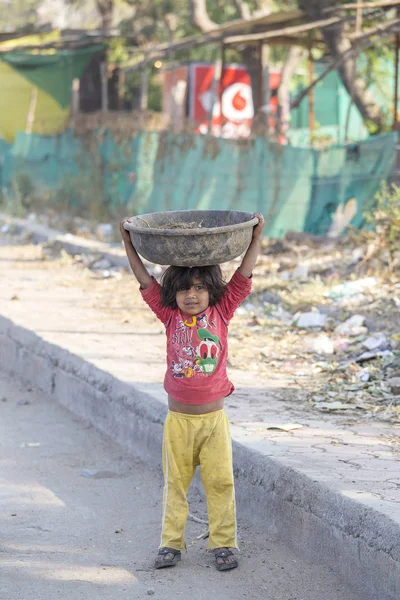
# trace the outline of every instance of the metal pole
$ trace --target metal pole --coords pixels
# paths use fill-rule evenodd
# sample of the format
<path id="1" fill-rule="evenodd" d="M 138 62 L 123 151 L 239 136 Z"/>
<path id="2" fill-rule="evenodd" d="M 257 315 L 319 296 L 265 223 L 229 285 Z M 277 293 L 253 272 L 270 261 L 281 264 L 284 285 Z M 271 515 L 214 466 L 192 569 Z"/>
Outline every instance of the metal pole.
<path id="1" fill-rule="evenodd" d="M 120 68 L 118 74 L 118 108 L 119 110 L 123 110 L 124 106 L 125 92 L 125 71 Z"/>
<path id="2" fill-rule="evenodd" d="M 102 62 L 100 66 L 101 84 L 101 109 L 103 113 L 108 112 L 108 89 L 107 66 L 107 62 Z"/>
<path id="3" fill-rule="evenodd" d="M 208 115 L 208 132 L 207 130 L 208 135 L 212 134 L 212 123 L 213 111 L 216 99 L 219 97 L 217 92 L 219 83 L 221 78 L 222 64 L 222 58 L 218 58 L 215 63 L 214 71 L 214 75 L 210 91 L 211 95 L 210 107 Z"/>
<path id="4" fill-rule="evenodd" d="M 78 78 L 74 78 L 72 84 L 72 93 L 71 114 L 72 118 L 71 126 L 74 130 L 76 123 L 76 119 L 79 113 L 80 103 L 80 81 Z"/>
<path id="5" fill-rule="evenodd" d="M 140 107 L 141 111 L 147 110 L 148 104 L 148 71 L 146 67 L 142 70 L 141 79 L 141 92 Z"/>
<path id="6" fill-rule="evenodd" d="M 311 137 L 315 129 L 315 112 L 314 91 L 314 87 L 308 91 L 308 124 L 310 132 L 310 140 L 311 142 Z M 310 48 L 308 58 L 308 70 L 309 80 L 311 83 L 314 79 L 314 66 L 311 49 Z"/>
<path id="7" fill-rule="evenodd" d="M 265 136 L 269 136 L 269 122 L 270 114 L 268 110 L 270 106 L 271 95 L 270 82 L 269 57 L 270 55 L 270 47 L 262 42 L 261 49 L 261 61 L 262 75 L 261 98 L 261 103 L 260 105 L 262 112 L 263 132 Z M 276 119 L 277 119 L 278 115 L 275 115 Z"/>
<path id="8" fill-rule="evenodd" d="M 221 70 L 219 88 L 219 92 L 220 114 L 220 118 L 221 122 L 220 124 L 221 128 L 221 132 L 222 134 L 222 129 L 224 122 L 224 118 L 222 106 L 222 101 L 224 89 L 224 81 L 223 76 L 224 78 L 225 61 L 226 63 L 225 52 L 226 48 L 224 44 L 222 44 L 221 47 Z"/>
<path id="9" fill-rule="evenodd" d="M 257 102 L 258 110 L 263 106 L 263 100 L 264 102 L 263 93 L 263 61 L 262 63 L 263 55 L 263 43 L 261 40 L 258 45 L 257 56 L 257 79 L 258 97 L 256 101 Z"/>
<path id="10" fill-rule="evenodd" d="M 393 124 L 393 130 L 397 130 L 398 120 L 398 95 L 399 73 L 399 57 L 400 39 L 400 35 L 398 32 L 395 37 L 395 77 L 394 100 Z"/>

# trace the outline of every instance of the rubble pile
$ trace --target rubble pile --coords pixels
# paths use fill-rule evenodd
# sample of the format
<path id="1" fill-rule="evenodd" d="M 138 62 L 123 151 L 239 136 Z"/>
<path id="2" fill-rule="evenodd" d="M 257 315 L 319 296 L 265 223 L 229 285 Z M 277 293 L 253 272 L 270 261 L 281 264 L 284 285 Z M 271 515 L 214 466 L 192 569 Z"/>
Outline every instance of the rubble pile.
<path id="1" fill-rule="evenodd" d="M 301 400 L 320 411 L 344 411 L 348 413 L 400 422 L 400 279 L 398 274 L 389 271 L 382 258 L 372 266 L 364 260 L 368 248 L 356 247 L 348 240 L 341 241 L 323 240 L 300 234 L 297 239 L 266 242 L 255 273 L 253 293 L 237 312 L 237 326 L 232 322 L 236 336 L 241 343 L 251 335 L 253 344 L 248 354 L 234 342 L 231 363 L 238 368 L 250 368 L 246 360 L 258 361 L 259 371 L 267 373 L 287 373 L 291 391 Z"/>

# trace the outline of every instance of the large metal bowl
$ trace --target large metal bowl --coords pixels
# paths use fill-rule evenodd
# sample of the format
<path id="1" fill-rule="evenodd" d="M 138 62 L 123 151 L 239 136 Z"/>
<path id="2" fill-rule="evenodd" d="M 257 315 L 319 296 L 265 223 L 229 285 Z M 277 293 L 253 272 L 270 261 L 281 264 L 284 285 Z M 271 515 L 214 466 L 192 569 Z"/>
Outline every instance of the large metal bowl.
<path id="1" fill-rule="evenodd" d="M 258 223 L 258 218 L 247 212 L 227 210 L 183 210 L 151 213 L 132 217 L 131 222 L 124 222 L 124 228 L 129 231 L 132 243 L 140 255 L 151 262 L 162 265 L 191 266 L 203 266 L 224 263 L 237 257 L 247 250 L 252 238 L 253 227 Z M 184 228 L 189 227 L 191 223 L 194 228 Z"/>

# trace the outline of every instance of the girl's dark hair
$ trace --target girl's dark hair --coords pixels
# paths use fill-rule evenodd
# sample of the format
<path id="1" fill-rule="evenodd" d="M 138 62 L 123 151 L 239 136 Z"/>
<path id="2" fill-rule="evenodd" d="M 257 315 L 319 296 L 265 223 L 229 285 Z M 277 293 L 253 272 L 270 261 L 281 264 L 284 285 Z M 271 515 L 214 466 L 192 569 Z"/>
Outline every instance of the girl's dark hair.
<path id="1" fill-rule="evenodd" d="M 201 281 L 208 291 L 209 295 L 210 306 L 215 305 L 221 298 L 225 291 L 225 283 L 222 276 L 222 272 L 219 265 L 211 265 L 213 266 L 191 267 L 185 267 L 171 266 L 167 268 L 162 277 L 161 282 L 161 301 L 163 305 L 173 308 L 177 308 L 176 297 L 176 293 L 182 289 L 190 289 L 193 284 L 193 279 L 196 278 Z"/>

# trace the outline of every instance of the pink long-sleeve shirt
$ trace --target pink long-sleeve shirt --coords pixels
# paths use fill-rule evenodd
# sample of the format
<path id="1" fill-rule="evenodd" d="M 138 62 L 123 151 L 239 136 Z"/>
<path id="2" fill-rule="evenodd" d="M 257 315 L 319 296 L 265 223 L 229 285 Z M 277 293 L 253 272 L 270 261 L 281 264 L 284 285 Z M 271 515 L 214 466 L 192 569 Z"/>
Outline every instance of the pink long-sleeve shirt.
<path id="1" fill-rule="evenodd" d="M 151 309 L 165 326 L 167 339 L 167 369 L 164 380 L 164 389 L 174 400 L 187 404 L 198 405 L 210 403 L 230 395 L 234 389 L 233 384 L 229 381 L 226 370 L 228 351 L 228 325 L 238 307 L 251 291 L 252 280 L 243 276 L 240 272 L 236 271 L 227 285 L 223 296 L 218 303 L 195 316 L 187 315 L 178 308 L 174 309 L 161 305 L 161 285 L 154 279 L 148 288 L 140 290 L 143 298 Z"/>

